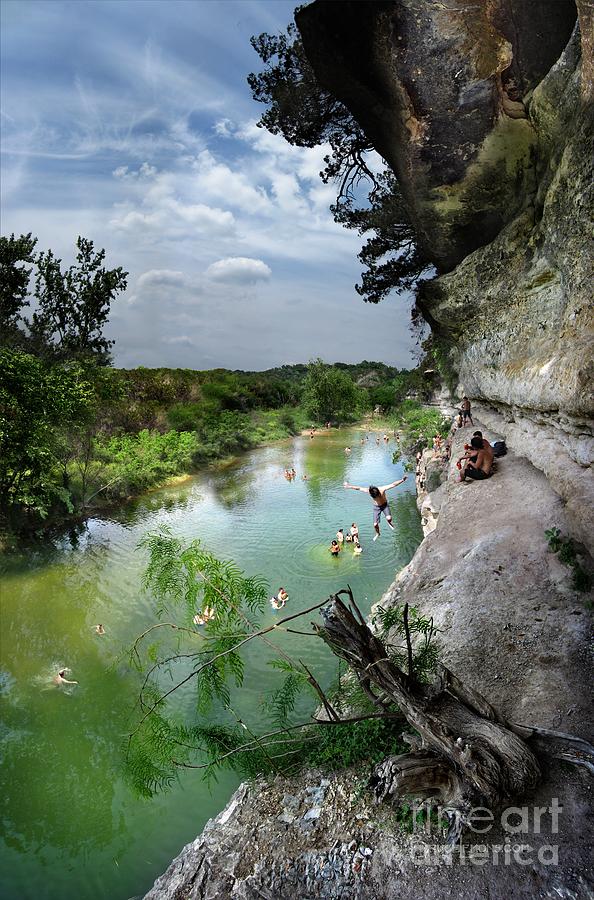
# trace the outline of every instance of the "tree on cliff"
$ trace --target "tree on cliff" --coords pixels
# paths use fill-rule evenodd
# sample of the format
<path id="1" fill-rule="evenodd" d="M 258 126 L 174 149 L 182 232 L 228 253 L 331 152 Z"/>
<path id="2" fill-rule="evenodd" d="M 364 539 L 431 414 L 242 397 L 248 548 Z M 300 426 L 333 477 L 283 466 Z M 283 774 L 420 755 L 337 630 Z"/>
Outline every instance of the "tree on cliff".
<path id="1" fill-rule="evenodd" d="M 249 74 L 248 80 L 254 99 L 269 106 L 257 124 L 275 134 L 281 134 L 291 144 L 306 147 L 330 144 L 330 153 L 324 158 L 325 166 L 320 175 L 324 183 L 337 183 L 337 202 L 331 209 L 336 221 L 362 235 L 371 234 L 358 257 L 366 268 L 356 289 L 366 302 L 380 302 L 391 290 L 410 290 L 430 264 L 417 247 L 414 231 L 395 177 L 388 173 L 378 175 L 368 163 L 367 155 L 373 147 L 361 128 L 345 106 L 320 86 L 306 55 L 295 25 L 290 23 L 286 32 L 275 36 L 263 33 L 250 41 L 265 65 L 264 72 Z M 363 188 L 366 183 L 369 187 L 367 197 Z"/>
<path id="2" fill-rule="evenodd" d="M 127 764 L 135 787 L 147 796 L 168 785 L 180 768 L 201 770 L 207 778 L 223 767 L 234 769 L 244 775 L 287 774 L 306 764 L 337 763 L 330 750 L 333 739 L 342 749 L 342 764 L 377 762 L 370 782 L 378 799 L 424 798 L 445 810 L 451 843 L 457 840 L 477 807 L 497 808 L 503 799 L 521 795 L 535 786 L 541 774 L 533 743 L 544 738 L 570 746 L 560 755 L 564 760 L 592 766 L 594 748 L 580 739 L 528 725 L 509 723 L 487 700 L 438 661 L 432 623 L 407 607 L 380 610 L 369 628 L 348 588 L 267 626 L 260 621 L 269 599 L 267 586 L 259 577 L 246 577 L 233 563 L 217 560 L 196 541 L 186 545 L 164 530 L 144 539 L 149 558 L 144 584 L 154 594 L 161 620 L 145 630 L 131 646 L 130 660 L 143 674 L 136 721 L 128 740 Z M 259 641 L 258 662 L 264 659 L 283 676 L 280 686 L 258 705 L 270 720 L 270 727 L 252 726 L 241 709 L 246 656 L 254 647 L 252 641 Z M 333 689 L 325 689 L 291 643 L 304 638 L 321 639 L 349 670 L 340 669 Z M 355 739 L 352 732 L 364 722 L 384 726 L 354 759 L 349 751 Z M 319 711 L 307 720 L 298 715 L 300 690 L 310 690 Z M 296 619 L 320 609 L 322 623 L 312 623 L 312 631 L 293 628 Z M 196 629 L 195 614 L 206 614 L 206 624 Z M 193 684 L 196 693 L 191 704 L 188 691 Z M 182 706 L 174 704 L 179 691 Z"/>

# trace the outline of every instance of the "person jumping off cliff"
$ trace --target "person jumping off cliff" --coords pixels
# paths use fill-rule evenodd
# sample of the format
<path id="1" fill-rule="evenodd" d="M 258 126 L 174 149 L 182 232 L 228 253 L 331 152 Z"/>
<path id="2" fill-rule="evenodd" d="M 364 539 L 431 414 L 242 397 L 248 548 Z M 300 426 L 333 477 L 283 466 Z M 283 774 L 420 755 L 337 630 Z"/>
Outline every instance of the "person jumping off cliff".
<path id="1" fill-rule="evenodd" d="M 374 503 L 374 529 L 376 533 L 373 539 L 375 542 L 380 536 L 380 532 L 379 523 L 382 512 L 389 527 L 394 530 L 392 522 L 392 516 L 386 493 L 389 490 L 400 485 L 407 479 L 406 474 L 402 479 L 381 487 L 371 485 L 367 488 L 360 486 L 355 486 L 345 482 L 343 484 L 344 488 L 369 493 Z"/>

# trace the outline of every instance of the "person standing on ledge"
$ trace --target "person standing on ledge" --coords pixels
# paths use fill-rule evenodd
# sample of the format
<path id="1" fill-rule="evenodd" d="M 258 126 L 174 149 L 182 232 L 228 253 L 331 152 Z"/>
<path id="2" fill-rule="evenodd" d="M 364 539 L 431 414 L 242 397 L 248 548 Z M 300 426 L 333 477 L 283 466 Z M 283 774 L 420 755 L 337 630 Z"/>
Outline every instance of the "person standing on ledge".
<path id="1" fill-rule="evenodd" d="M 469 419 L 471 425 L 474 425 L 471 413 L 471 404 L 469 398 L 465 395 L 462 399 L 461 406 L 461 410 L 463 417 L 463 424 L 466 425 L 467 423 L 467 419 Z"/>
<path id="2" fill-rule="evenodd" d="M 367 488 L 360 486 L 355 486 L 345 482 L 343 484 L 344 488 L 369 493 L 374 503 L 374 529 L 376 533 L 373 539 L 375 542 L 380 536 L 380 532 L 379 523 L 382 512 L 389 527 L 394 530 L 392 522 L 392 516 L 386 493 L 387 491 L 400 485 L 407 479 L 406 474 L 402 479 L 381 487 L 371 485 Z"/>

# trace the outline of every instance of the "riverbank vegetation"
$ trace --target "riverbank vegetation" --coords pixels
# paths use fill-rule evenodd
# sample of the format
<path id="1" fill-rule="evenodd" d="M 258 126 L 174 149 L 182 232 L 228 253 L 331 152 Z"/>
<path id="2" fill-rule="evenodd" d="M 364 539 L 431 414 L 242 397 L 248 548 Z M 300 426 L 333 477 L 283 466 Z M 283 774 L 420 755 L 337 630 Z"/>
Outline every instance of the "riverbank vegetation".
<path id="1" fill-rule="evenodd" d="M 579 766 L 591 761 L 594 748 L 571 735 L 534 726 L 511 723 L 480 694 L 441 664 L 433 620 L 402 604 L 378 610 L 368 627 L 350 588 L 337 591 L 327 599 L 265 625 L 261 619 L 268 604 L 269 588 L 259 576 L 246 577 L 234 563 L 218 560 L 202 548 L 198 540 L 187 545 L 165 530 L 148 535 L 142 544 L 150 555 L 143 585 L 153 596 L 158 620 L 137 637 L 130 650 L 130 663 L 144 675 L 126 753 L 129 777 L 136 790 L 148 797 L 171 785 L 180 769 L 193 769 L 209 780 L 222 769 L 232 769 L 245 777 L 292 774 L 311 764 L 333 770 L 355 765 L 373 767 L 368 782 L 377 799 L 419 797 L 447 811 L 448 840 L 455 843 L 472 822 L 472 809 L 482 805 L 490 809 L 537 786 L 542 776 L 533 741 L 563 741 L 571 745 L 562 758 Z M 253 640 L 279 677 L 279 685 L 261 703 L 270 723 L 249 722 L 242 709 L 242 688 L 248 662 L 246 651 Z M 296 635 L 323 641 L 338 661 L 338 675 L 330 689 L 319 681 L 296 643 Z M 194 690 L 194 701 L 180 718 L 173 698 L 179 693 Z M 296 628 L 296 620 L 314 613 L 322 619 Z M 299 703 L 302 692 L 310 693 L 309 705 Z"/>
<path id="2" fill-rule="evenodd" d="M 433 386 L 423 367 L 412 371 L 396 369 L 379 362 L 328 365 L 321 360 L 258 372 L 140 368 L 125 370 L 111 367 L 112 343 L 103 334 L 113 300 L 126 286 L 127 273 L 120 268 L 106 269 L 104 250 L 96 251 L 91 241 L 79 237 L 76 246 L 76 262 L 66 270 L 51 251 L 36 253 L 36 239 L 29 235 L 0 237 L 0 334 L 0 526 L 5 533 L 32 533 L 52 523 L 86 515 L 89 510 L 119 501 L 201 466 L 326 423 L 334 425 L 353 423 L 378 412 L 408 421 L 413 410 L 409 397 L 422 398 Z"/>

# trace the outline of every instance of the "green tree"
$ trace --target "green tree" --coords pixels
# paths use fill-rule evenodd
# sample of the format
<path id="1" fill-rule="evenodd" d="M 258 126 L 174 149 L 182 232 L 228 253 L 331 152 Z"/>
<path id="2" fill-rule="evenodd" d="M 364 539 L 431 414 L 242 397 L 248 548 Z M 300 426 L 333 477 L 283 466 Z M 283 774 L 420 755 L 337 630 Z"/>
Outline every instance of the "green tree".
<path id="1" fill-rule="evenodd" d="M 310 362 L 304 384 L 302 401 L 306 410 L 317 422 L 334 421 L 339 422 L 355 418 L 360 410 L 363 400 L 362 393 L 357 387 L 349 375 L 332 366 L 326 364 L 320 359 Z"/>
<path id="2" fill-rule="evenodd" d="M 60 500 L 72 509 L 69 491 L 57 476 L 63 451 L 59 431 L 84 420 L 92 407 L 93 387 L 78 364 L 52 365 L 37 357 L 19 350 L 1 349 L 0 354 L 0 511 L 11 520 L 16 515 L 34 513 L 37 517 L 45 518 L 53 504 Z"/>
<path id="3" fill-rule="evenodd" d="M 51 250 L 39 254 L 36 260 L 37 270 L 34 295 L 37 302 L 37 308 L 29 325 L 32 339 L 39 353 L 48 353 L 56 359 L 83 358 L 93 358 L 100 364 L 109 364 L 109 350 L 113 343 L 104 337 L 103 330 L 108 320 L 111 304 L 115 298 L 127 285 L 127 273 L 120 267 L 110 270 L 104 267 L 105 250 L 95 251 L 93 241 L 78 237 L 76 263 L 63 272 L 60 259 L 56 258 Z"/>
<path id="4" fill-rule="evenodd" d="M 11 345 L 24 337 L 24 333 L 19 331 L 19 323 L 23 321 L 22 309 L 30 304 L 27 299 L 30 277 L 32 269 L 26 265 L 35 261 L 34 251 L 37 240 L 29 233 L 16 238 L 13 232 L 10 237 L 0 236 L 0 339 L 2 343 Z"/>

